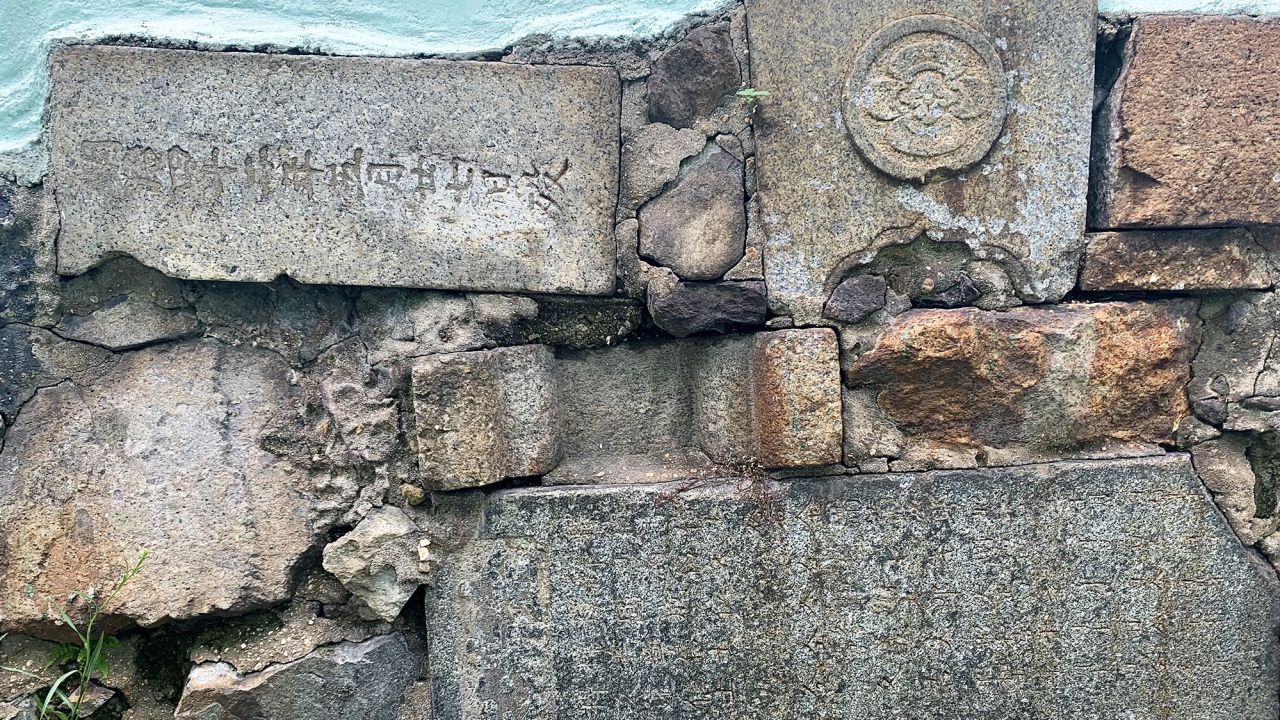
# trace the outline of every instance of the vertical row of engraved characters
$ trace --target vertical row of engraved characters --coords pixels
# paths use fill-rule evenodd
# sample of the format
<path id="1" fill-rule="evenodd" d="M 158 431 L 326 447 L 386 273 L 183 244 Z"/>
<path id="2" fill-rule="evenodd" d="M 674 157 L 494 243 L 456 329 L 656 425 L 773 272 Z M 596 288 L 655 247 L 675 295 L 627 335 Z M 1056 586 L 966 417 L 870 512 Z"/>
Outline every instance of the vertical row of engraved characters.
<path id="1" fill-rule="evenodd" d="M 83 142 L 79 158 L 92 167 L 112 175 L 130 189 L 159 193 L 173 199 L 185 198 L 212 202 L 221 201 L 227 188 L 242 188 L 244 198 L 265 202 L 281 190 L 299 193 L 310 199 L 361 200 L 369 196 L 420 196 L 457 205 L 516 199 L 545 214 L 559 213 L 564 188 L 562 182 L 571 165 L 566 158 L 539 168 L 533 167 L 516 175 L 491 171 L 463 158 L 417 153 L 389 156 L 405 158 L 403 162 L 374 162 L 363 148 L 354 148 L 348 160 L 317 166 L 312 149 L 299 151 L 267 144 L 239 159 L 215 145 L 201 158 L 176 145 L 164 150 L 143 146 L 129 146 L 108 139 Z"/>

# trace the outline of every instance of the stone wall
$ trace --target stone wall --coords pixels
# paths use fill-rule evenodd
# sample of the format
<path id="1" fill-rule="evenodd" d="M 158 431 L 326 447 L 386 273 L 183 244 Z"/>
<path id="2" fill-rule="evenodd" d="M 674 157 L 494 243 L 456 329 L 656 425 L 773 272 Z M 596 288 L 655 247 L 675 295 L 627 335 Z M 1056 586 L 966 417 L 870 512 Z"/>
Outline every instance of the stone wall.
<path id="1" fill-rule="evenodd" d="M 1278 720 L 1280 712 L 1280 305 L 1273 290 L 1280 262 L 1280 23 L 1248 17 L 1097 17 L 1093 2 L 749 2 L 640 42 L 529 40 L 482 59 L 377 59 L 105 45 L 62 46 L 51 59 L 50 170 L 41 186 L 0 185 L 0 633 L 0 684 L 0 720 L 27 719 L 56 674 L 47 658 L 87 607 L 75 594 L 107 587 L 143 548 L 152 558 L 102 621 L 120 640 L 96 685 L 94 718 L 382 719 L 792 718 Z"/>

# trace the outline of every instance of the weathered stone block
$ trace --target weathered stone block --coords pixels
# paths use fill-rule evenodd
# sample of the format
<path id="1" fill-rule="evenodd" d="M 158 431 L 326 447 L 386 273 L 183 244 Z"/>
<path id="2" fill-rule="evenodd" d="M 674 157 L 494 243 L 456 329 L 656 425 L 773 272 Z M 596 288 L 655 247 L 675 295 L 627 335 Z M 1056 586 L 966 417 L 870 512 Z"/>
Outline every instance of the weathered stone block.
<path id="1" fill-rule="evenodd" d="M 1272 285 L 1266 252 L 1247 229 L 1215 229 L 1200 231 L 1135 231 L 1096 233 L 1089 236 L 1080 278 L 1080 289 L 1088 291 L 1264 289 Z"/>
<path id="2" fill-rule="evenodd" d="M 808 467 L 839 464 L 842 456 L 843 427 L 838 345 L 834 331 L 814 329 L 810 330 L 787 330 L 757 335 L 753 368 L 754 401 L 760 462 L 765 468 Z"/>
<path id="3" fill-rule="evenodd" d="M 829 330 L 811 329 L 655 343 L 630 343 L 618 348 L 560 355 L 556 367 L 556 383 L 560 390 L 564 463 L 546 480 L 553 483 L 650 482 L 712 476 L 767 467 L 807 467 L 838 462 L 842 430 L 840 413 L 839 368 L 834 335 Z"/>
<path id="4" fill-rule="evenodd" d="M 740 87 L 741 71 L 735 54 L 728 24 L 721 23 L 697 28 L 658 58 L 648 82 L 648 116 L 653 121 L 666 123 L 678 128 L 690 128 L 702 117 L 707 116 Z"/>
<path id="5" fill-rule="evenodd" d="M 767 283 L 759 281 L 725 281 L 713 283 L 681 282 L 668 272 L 650 279 L 647 292 L 647 306 L 656 326 L 677 337 L 685 337 L 699 333 L 724 332 L 734 329 L 763 326 L 768 313 Z"/>
<path id="6" fill-rule="evenodd" d="M 761 197 L 768 239 L 765 262 L 772 307 L 803 322 L 815 322 L 832 292 L 852 268 L 872 262 L 878 250 L 920 237 L 966 243 L 978 257 L 998 262 L 1024 301 L 1057 300 L 1074 286 L 1074 258 L 1082 243 L 1086 208 L 1096 4 L 1091 0 L 980 1 L 956 0 L 923 4 L 857 0 L 798 4 L 789 0 L 751 0 L 748 4 L 753 84 L 773 93 L 762 101 L 756 124 Z"/>
<path id="7" fill-rule="evenodd" d="M 1280 193 L 1275 158 L 1280 150 L 1280 44 L 1280 21 L 1236 16 L 1150 15 L 1137 18 L 1124 50 L 1123 67 L 1100 113 L 1094 140 L 1091 224 L 1097 228 L 1189 226 L 1280 223 Z"/>
<path id="8" fill-rule="evenodd" d="M 123 564 L 147 548 L 153 557 L 111 614 L 147 625 L 219 612 L 243 611 L 289 598 L 293 568 L 312 547 L 313 535 L 306 481 L 259 443 L 271 418 L 295 407 L 288 366 L 275 354 L 261 350 L 235 349 L 207 340 L 127 353 L 113 369 L 90 384 L 65 383 L 38 391 L 9 430 L 0 460 L 0 631 L 13 630 L 44 634 L 54 633 L 55 612 L 73 592 L 111 586 Z"/>
<path id="9" fill-rule="evenodd" d="M 612 292 L 615 250 L 611 237 L 617 191 L 619 82 L 615 71 L 594 67 L 195 52 L 117 47 L 73 46 L 56 51 L 51 61 L 51 182 L 64 220 L 58 246 L 60 272 L 77 275 L 113 253 L 126 253 L 173 276 L 201 279 L 267 281 L 285 273 L 301 282 L 593 294 Z"/>
<path id="10" fill-rule="evenodd" d="M 904 451 L 895 469 L 1011 464 L 1064 456 L 1093 457 L 1152 452 L 1155 444 L 1171 444 L 1179 424 L 1190 414 L 1186 390 L 1198 333 L 1192 305 L 1116 304 L 1070 305 L 1052 309 L 1022 308 L 1006 312 L 967 310 L 912 311 L 899 316 L 869 351 L 848 368 L 848 383 L 873 392 L 880 410 L 907 436 Z"/>
<path id="11" fill-rule="evenodd" d="M 1131 461 L 1058 464 L 1010 469 L 795 481 L 782 484 L 714 483 L 674 492 L 672 485 L 511 490 L 487 498 L 476 540 L 443 564 L 428 598 L 429 653 L 436 720 L 615 718 L 622 720 L 828 717 L 919 720 L 1166 717 L 1190 720 L 1272 720 L 1280 710 L 1277 583 L 1273 572 L 1241 547 L 1205 494 L 1184 455 Z"/>
<path id="12" fill-rule="evenodd" d="M 505 478 L 538 475 L 550 471 L 558 460 L 559 446 L 554 400 L 556 389 L 550 374 L 553 355 L 545 346 L 526 346 L 483 351 L 437 355 L 422 359 L 412 370 L 412 388 L 416 446 L 422 483 L 429 489 L 448 490 L 492 484 Z"/>

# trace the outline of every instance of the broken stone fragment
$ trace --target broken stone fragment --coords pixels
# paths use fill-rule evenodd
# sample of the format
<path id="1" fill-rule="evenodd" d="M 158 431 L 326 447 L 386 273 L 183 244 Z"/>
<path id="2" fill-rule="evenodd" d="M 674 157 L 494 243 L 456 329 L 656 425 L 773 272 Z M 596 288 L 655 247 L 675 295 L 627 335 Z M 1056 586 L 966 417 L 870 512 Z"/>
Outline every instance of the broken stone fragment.
<path id="1" fill-rule="evenodd" d="M 677 44 L 662 54 L 654 64 L 648 83 L 649 102 L 648 115 L 651 121 L 666 123 L 677 128 L 691 128 L 699 118 L 709 115 L 740 87 L 741 73 L 730 36 L 728 24 L 720 23 L 696 28 Z"/>
<path id="2" fill-rule="evenodd" d="M 855 323 L 862 321 L 877 311 L 884 308 L 886 301 L 887 284 L 882 276 L 855 275 L 842 281 L 833 292 L 824 309 L 824 316 L 840 322 Z"/>
<path id="3" fill-rule="evenodd" d="M 1205 226 L 1267 224 L 1280 222 L 1280 183 L 1276 182 L 1275 158 L 1280 152 L 1280 95 L 1273 90 L 1280 85 L 1280 20 L 1235 16 L 1151 14 L 1138 17 L 1123 51 L 1123 67 L 1100 112 L 1094 139 L 1091 226 L 1099 228 Z"/>
<path id="4" fill-rule="evenodd" d="M 84 387 L 74 381 L 38 391 L 9 430 L 0 460 L 0 605 L 0 632 L 22 631 L 43 635 L 68 632 L 55 627 L 54 608 L 63 607 L 74 592 L 111 586 L 123 566 L 147 548 L 152 558 L 110 612 L 112 625 L 129 619 L 144 625 L 217 613 L 241 612 L 288 599 L 295 566 L 313 547 L 311 504 L 304 479 L 258 443 L 277 413 L 297 413 L 289 366 L 275 353 L 201 340 L 124 353 L 110 371 Z"/>
<path id="5" fill-rule="evenodd" d="M 743 189 L 743 164 L 728 153 L 717 149 L 682 176 L 675 186 L 644 206 L 639 213 L 640 228 L 639 255 L 672 269 L 682 280 L 709 281 L 718 279 L 743 259 L 746 231 L 745 199 Z"/>
<path id="6" fill-rule="evenodd" d="M 873 392 L 879 409 L 907 438 L 897 469 L 1019 463 L 1044 457 L 1102 457 L 1158 451 L 1156 445 L 1173 443 L 1178 425 L 1191 414 L 1185 390 L 1198 334 L 1190 305 L 1111 304 L 989 312 L 974 310 L 911 311 L 896 318 L 871 351 L 852 364 L 847 377 L 851 385 Z M 876 450 L 851 448 L 855 456 L 871 456 Z"/>
<path id="7" fill-rule="evenodd" d="M 1266 253 L 1247 228 L 1233 229 L 1105 232 L 1089 235 L 1080 280 L 1080 289 L 1088 291 L 1135 291 L 1265 289 L 1272 284 Z"/>
<path id="8" fill-rule="evenodd" d="M 227 663 L 207 663 L 196 666 L 188 677 L 176 715 L 179 720 L 247 719 L 252 718 L 327 720 L 395 720 L 405 691 L 419 677 L 418 661 L 402 634 L 394 633 L 355 643 L 348 642 L 322 647 L 295 661 L 272 665 L 258 672 L 240 673 Z"/>
<path id="9" fill-rule="evenodd" d="M 51 388 L 69 380 L 84 386 L 90 385 L 114 366 L 119 359 L 106 349 L 84 343 L 69 341 L 46 329 L 17 323 L 0 326 L 0 415 L 12 421 L 19 410 L 43 388 Z"/>
<path id="10" fill-rule="evenodd" d="M 271 666 L 300 659 L 317 648 L 342 642 L 361 642 L 375 635 L 384 634 L 391 628 L 388 624 L 364 622 L 348 617 L 329 618 L 316 613 L 319 606 L 306 602 L 294 602 L 286 609 L 260 612 L 228 620 L 200 634 L 189 654 L 190 661 L 198 664 L 225 663 L 241 674 L 260 672 Z"/>
<path id="11" fill-rule="evenodd" d="M 0 325 L 16 322 L 42 324 L 52 322 L 51 311 L 57 296 L 57 277 L 55 269 L 55 248 L 58 225 L 57 212 L 52 193 L 40 186 L 29 188 L 19 186 L 0 178 Z"/>
<path id="12" fill-rule="evenodd" d="M 1216 503 L 1244 544 L 1252 545 L 1280 530 L 1280 517 L 1275 506 L 1274 484 L 1271 488 L 1270 506 L 1263 507 L 1258 501 L 1268 496 L 1265 483 L 1273 479 L 1266 476 L 1276 472 L 1276 457 L 1268 452 L 1270 443 L 1276 442 L 1271 436 L 1264 435 L 1254 439 L 1242 434 L 1226 433 L 1220 437 L 1194 446 L 1191 454 L 1196 472 L 1213 494 Z M 1255 464 L 1263 473 L 1255 472 Z"/>
<path id="13" fill-rule="evenodd" d="M 724 332 L 734 328 L 758 327 L 764 324 L 767 314 L 767 295 L 765 283 L 758 281 L 727 281 L 715 283 L 698 283 L 682 282 L 669 275 L 655 277 L 648 285 L 648 309 L 658 327 L 677 337 L 686 337 L 697 333 Z"/>
<path id="14" fill-rule="evenodd" d="M 1233 296 L 1206 299 L 1199 314 L 1204 319 L 1203 341 L 1194 361 L 1194 378 L 1188 390 L 1193 400 L 1219 398 L 1228 402 L 1228 414 L 1240 408 L 1239 403 L 1253 397 L 1280 396 L 1280 360 L 1272 350 L 1280 327 L 1280 296 L 1275 293 L 1243 293 Z"/>
<path id="15" fill-rule="evenodd" d="M 621 202 L 624 208 L 637 208 L 660 192 L 666 184 L 676 179 L 680 172 L 682 161 L 699 153 L 705 147 L 706 139 L 701 132 L 690 129 L 678 129 L 661 122 L 647 124 L 628 134 L 622 145 L 622 181 Z"/>
<path id="16" fill-rule="evenodd" d="M 842 456 L 843 427 L 838 345 L 834 331 L 823 329 L 787 330 L 757 335 L 753 366 L 754 407 L 760 463 L 767 468 L 812 467 L 839 464 Z"/>
<path id="17" fill-rule="evenodd" d="M 55 329 L 62 337 L 102 346 L 116 351 L 163 341 L 179 339 L 195 334 L 201 327 L 194 310 L 184 296 L 183 283 L 137 263 L 128 257 L 110 260 L 65 284 L 58 310 L 60 316 Z"/>
<path id="18" fill-rule="evenodd" d="M 361 614 L 387 621 L 394 621 L 423 579 L 418 569 L 418 548 L 421 531 L 403 511 L 393 506 L 385 506 L 372 511 L 350 532 L 325 547 L 323 553 L 323 568 L 338 578 L 348 590 L 365 604 Z"/>
<path id="19" fill-rule="evenodd" d="M 437 355 L 421 359 L 412 370 L 412 392 L 415 422 L 414 435 L 421 479 L 426 489 L 449 490 L 493 484 L 505 478 L 540 475 L 552 470 L 559 458 L 559 440 L 556 433 L 555 388 L 550 379 L 551 351 L 544 346 L 524 346 L 486 351 Z"/>

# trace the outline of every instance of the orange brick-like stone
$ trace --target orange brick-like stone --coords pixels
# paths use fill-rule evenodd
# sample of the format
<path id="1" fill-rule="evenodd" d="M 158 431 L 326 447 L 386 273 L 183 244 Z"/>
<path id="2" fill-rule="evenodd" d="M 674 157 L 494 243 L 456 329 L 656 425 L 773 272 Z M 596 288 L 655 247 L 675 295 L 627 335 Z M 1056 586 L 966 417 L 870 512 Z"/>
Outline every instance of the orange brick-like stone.
<path id="1" fill-rule="evenodd" d="M 753 366 L 755 411 L 760 462 L 767 468 L 810 467 L 838 464 L 842 456 L 843 427 L 838 343 L 834 332 L 827 329 L 807 329 L 764 333 L 758 336 Z"/>
<path id="2" fill-rule="evenodd" d="M 1125 47 L 1122 71 L 1101 112 L 1094 141 L 1090 223 L 1097 228 L 1280 224 L 1280 20 L 1239 17 L 1162 15 L 1138 19 Z"/>

